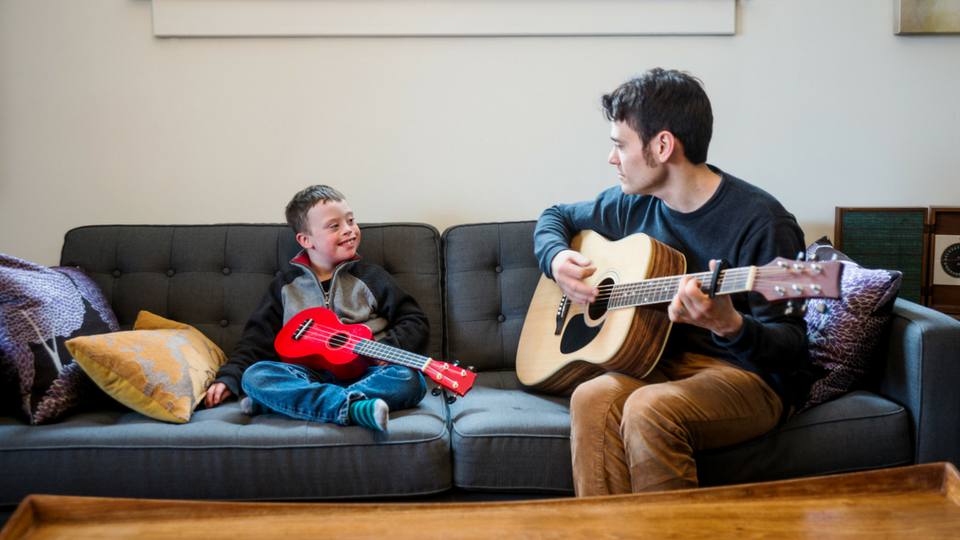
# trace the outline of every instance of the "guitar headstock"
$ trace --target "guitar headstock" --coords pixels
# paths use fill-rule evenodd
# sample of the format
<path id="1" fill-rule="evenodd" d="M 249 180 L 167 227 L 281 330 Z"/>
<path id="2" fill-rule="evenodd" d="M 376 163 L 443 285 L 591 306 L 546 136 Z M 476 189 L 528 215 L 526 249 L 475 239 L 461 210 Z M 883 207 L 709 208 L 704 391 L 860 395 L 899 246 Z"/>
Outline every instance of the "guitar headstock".
<path id="1" fill-rule="evenodd" d="M 470 370 L 432 359 L 423 371 L 431 381 L 436 383 L 462 397 L 472 388 L 476 374 Z"/>
<path id="2" fill-rule="evenodd" d="M 841 296 L 840 281 L 843 267 L 840 261 L 798 261 L 779 257 L 770 263 L 757 269 L 751 289 L 762 294 L 769 302 L 779 302 L 797 299 L 824 298 L 836 299 Z"/>

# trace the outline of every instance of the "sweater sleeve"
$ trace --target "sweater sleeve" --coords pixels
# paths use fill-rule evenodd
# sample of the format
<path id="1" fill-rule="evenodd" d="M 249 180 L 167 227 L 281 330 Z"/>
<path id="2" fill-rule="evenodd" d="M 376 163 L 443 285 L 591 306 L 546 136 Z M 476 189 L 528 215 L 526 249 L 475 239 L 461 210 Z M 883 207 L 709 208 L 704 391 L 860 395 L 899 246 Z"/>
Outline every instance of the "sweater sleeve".
<path id="1" fill-rule="evenodd" d="M 789 315 L 787 306 L 782 303 L 771 304 L 760 293 L 752 292 L 746 294 L 745 302 L 741 300 L 737 306 L 744 319 L 744 326 L 739 335 L 729 341 L 714 335 L 716 344 L 725 348 L 740 361 L 747 363 L 762 371 L 775 374 L 789 374 L 801 369 L 808 358 L 808 343 L 805 320 L 801 309 L 795 309 Z M 744 245 L 745 259 L 768 263 L 778 256 L 793 258 L 798 252 L 803 250 L 803 236 L 794 220 L 778 219 L 758 232 Z"/>
<path id="2" fill-rule="evenodd" d="M 631 197 L 623 195 L 619 187 L 615 187 L 602 192 L 596 199 L 568 204 L 556 205 L 545 210 L 539 218 L 534 234 L 534 250 L 541 270 L 548 278 L 553 279 L 550 267 L 553 259 L 559 252 L 569 248 L 571 239 L 581 230 L 592 230 L 611 240 L 619 240 L 629 233 L 625 230 Z"/>
<path id="3" fill-rule="evenodd" d="M 213 382 L 223 382 L 233 394 L 240 395 L 242 374 L 251 365 L 262 360 L 279 360 L 273 343 L 283 324 L 283 312 L 281 292 L 282 283 L 279 277 L 271 282 L 259 305 L 248 321 L 241 337 L 227 363 L 220 367 Z"/>

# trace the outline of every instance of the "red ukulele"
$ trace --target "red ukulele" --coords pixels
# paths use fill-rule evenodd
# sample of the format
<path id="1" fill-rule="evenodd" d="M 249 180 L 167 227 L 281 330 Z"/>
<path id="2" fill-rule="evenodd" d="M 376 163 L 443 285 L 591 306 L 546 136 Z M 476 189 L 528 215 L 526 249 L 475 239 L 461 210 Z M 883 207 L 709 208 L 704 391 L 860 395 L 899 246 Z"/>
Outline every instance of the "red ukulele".
<path id="1" fill-rule="evenodd" d="M 275 347 L 283 362 L 329 371 L 341 379 L 351 379 L 360 375 L 369 365 L 364 356 L 408 367 L 422 372 L 430 379 L 460 396 L 464 395 L 472 387 L 476 374 L 468 370 L 376 342 L 372 338 L 372 330 L 361 324 L 346 325 L 340 322 L 335 313 L 328 309 L 319 307 L 302 311 L 285 324 L 275 339 Z"/>

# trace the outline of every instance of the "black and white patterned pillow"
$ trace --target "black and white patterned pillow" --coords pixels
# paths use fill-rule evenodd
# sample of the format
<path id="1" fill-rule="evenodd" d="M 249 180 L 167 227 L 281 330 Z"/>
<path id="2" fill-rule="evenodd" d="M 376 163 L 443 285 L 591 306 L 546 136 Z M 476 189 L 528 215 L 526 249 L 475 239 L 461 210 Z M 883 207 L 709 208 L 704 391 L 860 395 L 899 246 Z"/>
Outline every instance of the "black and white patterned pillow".
<path id="1" fill-rule="evenodd" d="M 0 253 L 0 373 L 11 382 L 19 396 L 20 409 L 34 425 L 49 422 L 80 402 L 85 393 L 95 386 L 75 362 L 64 344 L 66 340 L 74 337 L 119 331 L 120 327 L 114 314 L 100 289 L 80 268 L 66 267 L 49 268 Z"/>
<path id="2" fill-rule="evenodd" d="M 813 299 L 809 301 L 805 316 L 812 363 L 824 375 L 814 382 L 799 412 L 841 396 L 869 377 L 873 369 L 873 352 L 890 317 L 903 275 L 898 270 L 864 269 L 833 246 L 826 236 L 811 244 L 806 253 L 809 260 L 815 255 L 822 261 L 838 260 L 844 265 L 841 280 L 841 297 L 836 300 Z"/>

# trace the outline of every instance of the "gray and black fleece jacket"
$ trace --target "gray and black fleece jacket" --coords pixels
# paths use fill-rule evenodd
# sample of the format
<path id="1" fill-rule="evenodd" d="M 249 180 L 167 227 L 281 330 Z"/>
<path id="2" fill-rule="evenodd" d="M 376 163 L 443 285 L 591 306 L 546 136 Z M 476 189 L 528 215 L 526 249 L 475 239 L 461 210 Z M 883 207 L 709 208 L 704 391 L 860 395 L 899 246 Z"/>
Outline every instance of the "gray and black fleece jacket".
<path id="1" fill-rule="evenodd" d="M 359 257 L 342 263 L 336 268 L 326 294 L 317 276 L 310 267 L 307 254 L 302 252 L 290 262 L 295 268 L 275 278 L 270 284 L 258 307 L 247 323 L 240 340 L 228 361 L 218 370 L 215 382 L 223 382 L 233 394 L 240 395 L 242 374 L 251 364 L 265 360 L 280 361 L 273 344 L 283 325 L 299 312 L 313 307 L 326 307 L 333 310 L 343 324 L 364 324 L 372 330 L 375 341 L 419 354 L 426 348 L 429 336 L 429 325 L 426 315 L 419 307 L 415 299 L 398 285 L 389 273 L 377 265 L 360 262 Z"/>

